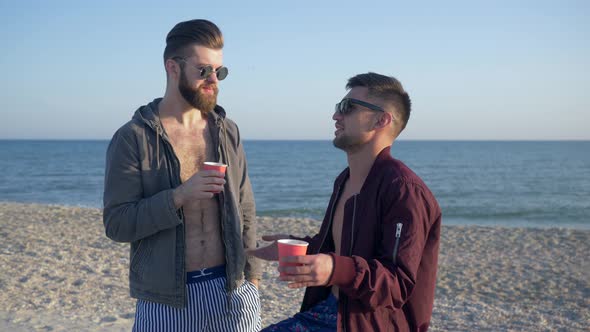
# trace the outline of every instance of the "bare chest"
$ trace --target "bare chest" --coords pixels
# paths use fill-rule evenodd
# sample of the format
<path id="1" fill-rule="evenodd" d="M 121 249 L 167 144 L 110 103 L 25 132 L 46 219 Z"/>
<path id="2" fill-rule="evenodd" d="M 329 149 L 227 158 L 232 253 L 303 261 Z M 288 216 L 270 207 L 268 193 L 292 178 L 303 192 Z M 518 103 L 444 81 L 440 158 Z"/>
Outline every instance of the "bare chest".
<path id="1" fill-rule="evenodd" d="M 335 246 L 335 250 L 336 254 L 340 255 L 341 254 L 340 250 L 341 246 L 342 233 L 344 217 L 344 210 L 345 204 L 348 199 L 354 195 L 354 190 L 346 188 L 345 189 L 337 203 L 334 214 L 332 224 L 332 235 L 334 240 Z"/>
<path id="2" fill-rule="evenodd" d="M 344 190 L 340 198 L 337 203 L 334 213 L 332 224 L 332 236 L 334 240 L 335 248 L 335 253 L 338 255 L 342 255 L 341 250 L 342 233 L 344 217 L 344 210 L 345 204 L 348 199 L 354 195 L 355 191 L 347 185 Z M 339 291 L 338 286 L 332 286 L 332 293 L 337 299 L 339 296 Z"/>
<path id="3" fill-rule="evenodd" d="M 197 130 L 188 131 L 188 130 L 171 127 L 172 128 L 166 128 L 169 140 L 180 163 L 180 173 L 182 182 L 184 182 L 197 172 L 198 172 L 205 161 L 213 160 L 214 156 L 214 151 L 211 136 L 207 127 Z"/>

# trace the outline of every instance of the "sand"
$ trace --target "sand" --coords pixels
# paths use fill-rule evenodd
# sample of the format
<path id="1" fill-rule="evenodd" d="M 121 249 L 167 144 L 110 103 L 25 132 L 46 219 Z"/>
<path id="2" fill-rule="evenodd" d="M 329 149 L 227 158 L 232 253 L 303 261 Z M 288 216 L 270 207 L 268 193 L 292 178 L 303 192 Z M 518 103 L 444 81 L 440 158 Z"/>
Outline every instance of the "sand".
<path id="1" fill-rule="evenodd" d="M 443 226 L 436 299 L 430 331 L 590 331 L 590 230 Z M 116 243 L 105 237 L 102 222 L 101 210 L 97 209 L 0 202 L 0 331 L 130 331 L 133 322 L 134 300 L 129 297 L 127 280 L 128 245 Z M 264 326 L 287 317 L 298 311 L 303 290 L 291 290 L 277 280 L 276 263 L 267 263 L 260 289 Z M 297 235 L 312 234 L 319 228 L 319 220 L 259 217 L 259 234 L 288 233 Z"/>

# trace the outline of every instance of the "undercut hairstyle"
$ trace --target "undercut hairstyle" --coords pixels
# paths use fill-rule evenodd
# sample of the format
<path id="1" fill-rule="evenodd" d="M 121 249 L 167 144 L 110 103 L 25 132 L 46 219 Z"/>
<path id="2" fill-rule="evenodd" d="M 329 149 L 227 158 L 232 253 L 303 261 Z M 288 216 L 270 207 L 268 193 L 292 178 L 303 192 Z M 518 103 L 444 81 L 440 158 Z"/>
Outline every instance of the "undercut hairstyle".
<path id="1" fill-rule="evenodd" d="M 202 46 L 215 50 L 222 49 L 224 45 L 223 36 L 219 28 L 213 23 L 207 20 L 201 19 L 197 19 L 193 20 L 177 23 L 168 34 L 166 38 L 166 46 L 163 57 L 164 57 L 164 61 L 176 57 L 185 57 L 190 56 L 188 49 L 188 47 L 196 44 Z"/>
<path id="2" fill-rule="evenodd" d="M 400 132 L 404 129 L 409 119 L 411 110 L 411 101 L 409 95 L 404 89 L 400 81 L 393 77 L 383 75 L 371 72 L 357 75 L 349 79 L 345 89 L 351 89 L 355 87 L 367 87 L 369 96 L 382 99 L 392 104 L 401 118 L 401 127 Z"/>

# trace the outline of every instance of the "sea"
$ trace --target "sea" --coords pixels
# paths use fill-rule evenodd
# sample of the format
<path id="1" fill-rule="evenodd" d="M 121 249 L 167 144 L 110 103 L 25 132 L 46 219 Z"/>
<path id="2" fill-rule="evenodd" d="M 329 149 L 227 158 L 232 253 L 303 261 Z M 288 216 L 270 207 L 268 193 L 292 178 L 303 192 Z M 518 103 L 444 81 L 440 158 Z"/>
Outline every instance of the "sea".
<path id="1" fill-rule="evenodd" d="M 399 140 L 393 146 L 391 152 L 394 157 L 401 160 L 420 176 L 435 195 L 443 211 L 443 224 L 545 228 L 558 227 L 563 228 L 590 229 L 590 141 L 419 141 Z M 84 141 L 66 140 L 0 140 L 0 202 L 29 202 L 73 206 L 101 208 L 107 140 Z M 332 141 L 267 141 L 245 140 L 244 147 L 259 216 L 323 218 L 335 178 L 346 166 L 346 157 L 344 152 L 333 147 Z"/>

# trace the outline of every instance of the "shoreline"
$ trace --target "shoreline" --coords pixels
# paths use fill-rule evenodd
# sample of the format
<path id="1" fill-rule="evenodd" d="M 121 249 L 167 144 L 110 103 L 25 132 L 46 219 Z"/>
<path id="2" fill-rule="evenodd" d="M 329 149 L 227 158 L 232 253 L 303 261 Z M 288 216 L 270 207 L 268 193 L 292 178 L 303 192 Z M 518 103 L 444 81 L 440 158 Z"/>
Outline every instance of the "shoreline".
<path id="1" fill-rule="evenodd" d="M 590 240 L 590 231 L 566 228 L 520 228 L 489 226 L 453 226 L 443 225 L 437 287 L 431 331 L 464 330 L 590 330 Z M 22 331 L 129 331 L 133 323 L 134 300 L 130 298 L 127 283 L 128 245 L 113 242 L 104 236 L 101 209 L 40 204 L 0 202 L 0 233 L 3 240 L 0 246 L 0 302 L 4 304 L 0 312 L 0 330 Z M 291 290 L 277 280 L 276 263 L 265 263 L 263 280 L 260 287 L 263 327 L 295 314 L 299 307 L 304 290 Z M 279 231 L 296 235 L 315 234 L 321 222 L 312 219 L 276 217 L 258 217 L 259 236 Z"/>
<path id="2" fill-rule="evenodd" d="M 590 231 L 590 216 L 587 223 L 565 223 L 557 226 L 553 225 L 547 225 L 526 221 L 514 221 L 509 223 L 507 221 L 496 223 L 481 223 L 459 222 L 458 219 L 453 220 L 443 219 L 443 226 L 460 227 L 470 227 L 493 228 L 521 229 L 534 230 L 543 230 L 543 231 L 555 229 L 562 230 L 569 230 Z M 55 207 L 64 208 L 97 210 L 102 211 L 102 208 L 85 205 L 68 205 L 53 203 L 25 202 L 0 200 L 0 205 L 4 204 L 7 205 L 13 204 L 18 205 L 37 205 L 49 207 Z M 261 215 L 257 215 L 257 218 L 300 220 L 313 220 L 321 222 L 323 217 L 321 218 L 317 218 L 305 216 L 290 216 L 274 215 L 266 213 Z"/>

